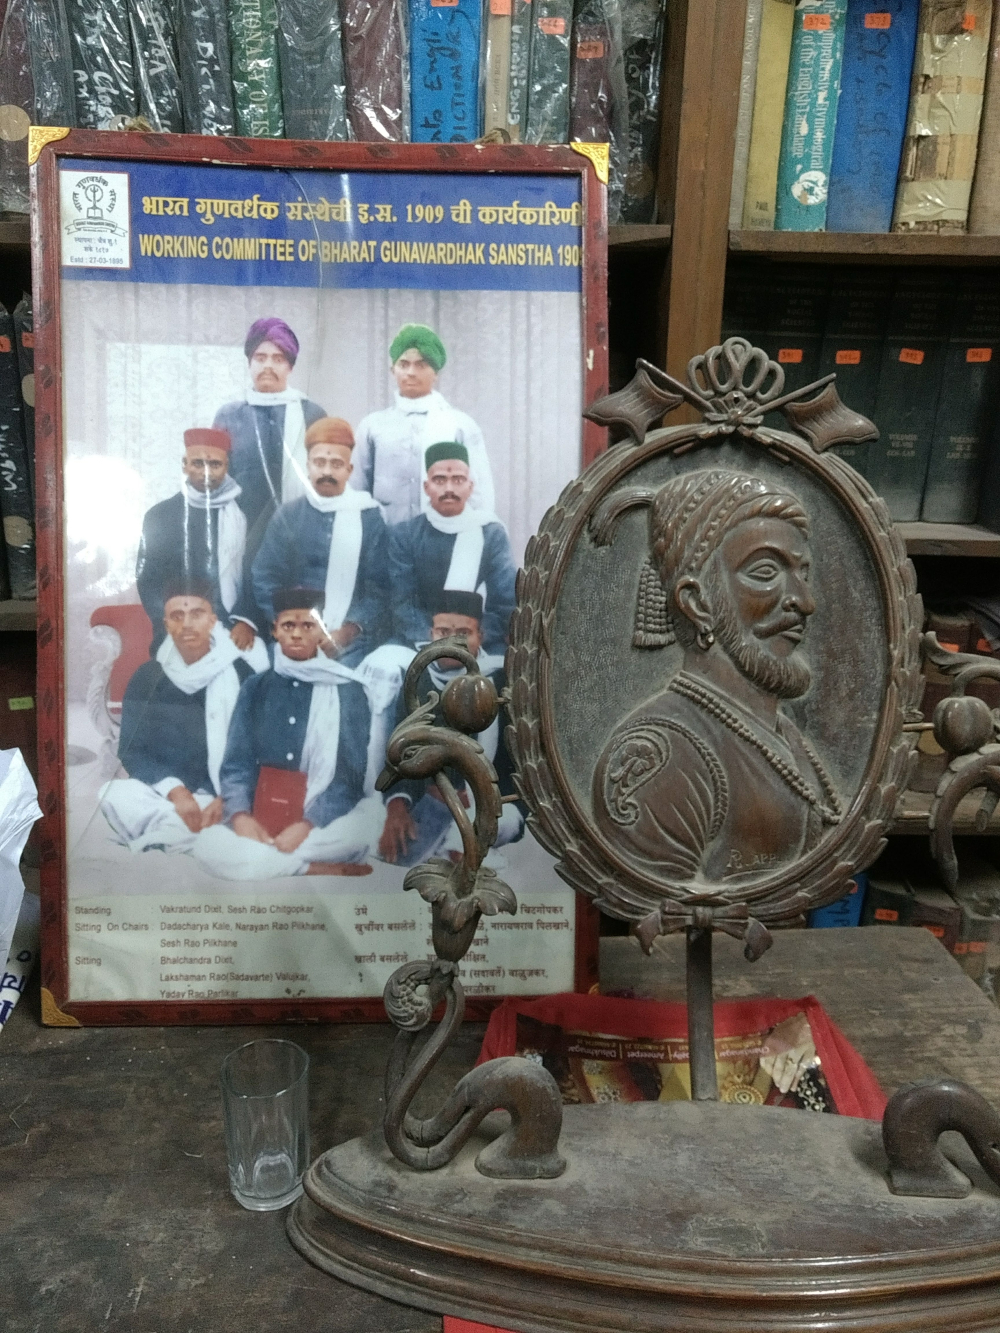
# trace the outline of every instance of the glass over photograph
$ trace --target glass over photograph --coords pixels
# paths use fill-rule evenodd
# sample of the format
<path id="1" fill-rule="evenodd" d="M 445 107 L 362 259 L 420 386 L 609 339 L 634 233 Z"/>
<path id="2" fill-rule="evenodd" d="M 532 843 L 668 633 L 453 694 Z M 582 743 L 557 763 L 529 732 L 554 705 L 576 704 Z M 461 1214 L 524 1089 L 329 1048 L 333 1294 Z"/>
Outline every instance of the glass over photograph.
<path id="1" fill-rule="evenodd" d="M 403 715 L 404 671 L 423 645 L 459 632 L 500 692 L 517 568 L 542 515 L 581 466 L 582 337 L 579 177 L 265 171 L 215 166 L 62 161 L 61 175 L 69 973 L 71 1000 L 187 1000 L 378 996 L 398 964 L 430 953 L 428 909 L 402 882 L 410 866 L 461 852 L 459 832 L 434 782 L 409 780 L 377 792 L 388 737 Z M 523 805 L 510 800 L 490 860 L 521 902 L 517 918 L 485 919 L 462 971 L 469 994 L 540 993 L 573 987 L 573 897 L 526 829 Z M 496 767 L 502 796 L 516 796 L 501 717 L 478 739 Z M 444 659 L 424 672 L 421 698 L 464 669 Z"/>

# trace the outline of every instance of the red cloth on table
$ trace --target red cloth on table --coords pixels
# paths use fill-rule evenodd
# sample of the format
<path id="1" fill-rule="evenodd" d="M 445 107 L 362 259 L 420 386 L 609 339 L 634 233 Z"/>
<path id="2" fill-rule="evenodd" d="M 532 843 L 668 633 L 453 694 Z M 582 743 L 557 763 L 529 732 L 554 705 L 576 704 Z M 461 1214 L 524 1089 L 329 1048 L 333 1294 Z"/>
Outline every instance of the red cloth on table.
<path id="1" fill-rule="evenodd" d="M 687 1031 L 687 1008 L 684 1003 L 641 1000 L 595 995 L 561 994 L 528 1001 L 509 997 L 492 1013 L 477 1063 L 516 1052 L 517 1016 L 521 1015 L 568 1030 L 636 1038 L 685 1038 Z M 807 1014 L 821 1065 L 840 1114 L 881 1121 L 887 1100 L 870 1068 L 813 996 L 793 1000 L 767 999 L 716 1001 L 714 1006 L 715 1036 L 721 1038 L 766 1030 L 799 1013 Z"/>

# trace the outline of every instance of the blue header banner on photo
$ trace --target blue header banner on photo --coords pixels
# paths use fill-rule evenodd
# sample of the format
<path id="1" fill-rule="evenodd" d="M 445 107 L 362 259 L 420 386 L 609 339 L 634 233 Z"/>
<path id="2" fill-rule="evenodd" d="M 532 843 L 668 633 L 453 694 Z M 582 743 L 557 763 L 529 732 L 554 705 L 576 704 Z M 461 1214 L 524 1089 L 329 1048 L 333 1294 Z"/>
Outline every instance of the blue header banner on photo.
<path id="1" fill-rule="evenodd" d="M 438 290 L 580 291 L 582 207 L 577 176 L 261 170 L 227 166 L 63 160 L 60 175 L 62 277 L 139 283 Z"/>

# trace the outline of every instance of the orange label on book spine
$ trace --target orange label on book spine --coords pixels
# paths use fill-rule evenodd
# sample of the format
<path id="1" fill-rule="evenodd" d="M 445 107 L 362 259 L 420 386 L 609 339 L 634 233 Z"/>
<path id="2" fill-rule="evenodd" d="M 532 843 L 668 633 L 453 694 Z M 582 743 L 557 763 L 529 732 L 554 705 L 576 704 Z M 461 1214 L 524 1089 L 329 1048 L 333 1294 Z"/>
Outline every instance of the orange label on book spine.
<path id="1" fill-rule="evenodd" d="M 0 336 L 0 353 L 8 353 L 12 350 L 12 346 L 10 338 L 6 336 Z"/>
<path id="2" fill-rule="evenodd" d="M 839 365 L 856 365 L 860 363 L 861 359 L 861 354 L 860 350 L 848 349 L 841 349 L 836 352 L 835 357 L 835 363 Z"/>
<path id="3" fill-rule="evenodd" d="M 550 36 L 561 36 L 565 34 L 566 30 L 566 20 L 562 17 L 541 17 L 538 21 L 539 30 L 543 33 Z"/>
<path id="4" fill-rule="evenodd" d="M 891 922 L 898 921 L 899 917 L 898 911 L 886 908 L 880 908 L 875 910 L 874 915 L 875 919 L 879 921 L 889 921 Z"/>
<path id="5" fill-rule="evenodd" d="M 434 7 L 457 7 L 460 0 L 430 0 L 431 6 Z"/>
<path id="6" fill-rule="evenodd" d="M 976 27 L 976 15 L 967 12 L 963 17 L 962 24 L 963 29 L 970 32 L 974 31 Z"/>
<path id="7" fill-rule="evenodd" d="M 604 57 L 604 41 L 596 40 L 589 41 L 581 41 L 577 44 L 576 53 L 578 59 L 599 59 Z"/>
<path id="8" fill-rule="evenodd" d="M 809 31 L 828 31 L 831 27 L 831 16 L 828 14 L 808 14 L 803 16 L 803 29 Z"/>
<path id="9" fill-rule="evenodd" d="M 798 364 L 802 362 L 803 358 L 803 350 L 799 348 L 781 348 L 778 352 L 778 362 L 784 364 Z"/>
<path id="10" fill-rule="evenodd" d="M 991 361 L 992 357 L 992 348 L 986 347 L 971 347 L 967 349 L 966 358 L 967 363 L 987 363 Z"/>
<path id="11" fill-rule="evenodd" d="M 986 943 L 983 941 L 973 941 L 968 943 L 968 953 L 982 953 L 986 951 Z"/>
<path id="12" fill-rule="evenodd" d="M 34 341 L 33 332 L 29 331 L 24 331 L 22 334 L 22 345 L 26 348 L 34 348 Z"/>
<path id="13" fill-rule="evenodd" d="M 933 925 L 924 923 L 924 928 L 937 938 L 943 938 L 945 933 L 944 928 L 938 925 Z"/>
<path id="14" fill-rule="evenodd" d="M 886 30 L 891 27 L 891 14 L 884 12 L 866 13 L 864 25 L 867 29 L 873 29 Z"/>
<path id="15" fill-rule="evenodd" d="M 900 351 L 898 358 L 900 362 L 910 364 L 917 365 L 921 365 L 926 355 L 923 350 L 903 347 Z"/>
<path id="16" fill-rule="evenodd" d="M 490 0 L 490 15 L 498 17 L 507 17 L 512 15 L 512 0 Z"/>

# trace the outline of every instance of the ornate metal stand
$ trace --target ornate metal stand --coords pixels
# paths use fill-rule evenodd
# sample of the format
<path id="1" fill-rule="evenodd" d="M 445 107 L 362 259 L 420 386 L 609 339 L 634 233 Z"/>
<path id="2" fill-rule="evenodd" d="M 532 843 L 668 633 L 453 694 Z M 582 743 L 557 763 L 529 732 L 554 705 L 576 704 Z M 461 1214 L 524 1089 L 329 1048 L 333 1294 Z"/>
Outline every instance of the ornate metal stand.
<path id="1" fill-rule="evenodd" d="M 433 779 L 460 829 L 464 851 L 458 860 L 433 859 L 408 871 L 403 888 L 414 889 L 431 905 L 435 961 L 404 964 L 388 981 L 384 994 L 386 1012 L 398 1030 L 386 1076 L 385 1141 L 398 1160 L 417 1170 L 434 1170 L 451 1161 L 488 1113 L 498 1108 L 510 1113 L 510 1128 L 478 1154 L 475 1167 L 484 1175 L 508 1179 L 554 1178 L 566 1169 L 557 1149 L 563 1109 L 557 1083 L 542 1066 L 516 1056 L 493 1060 L 466 1074 L 437 1114 L 418 1122 L 408 1108 L 462 1023 L 465 1003 L 457 965 L 473 941 L 482 914 L 517 913 L 514 891 L 482 863 L 497 836 L 501 802 L 495 770 L 474 735 L 493 724 L 501 704 L 492 681 L 481 674 L 463 639 L 438 640 L 419 652 L 406 673 L 403 696 L 410 712 L 388 740 L 386 765 L 376 785 L 383 792 L 401 779 Z M 432 689 L 422 704 L 418 695 L 419 681 L 430 664 L 443 659 L 461 662 L 467 673 L 450 680 L 440 696 Z M 436 1031 L 411 1062 L 413 1045 L 442 999 L 447 1007 Z M 471 820 L 448 771 L 459 771 L 471 792 L 475 815 Z M 443 723 L 434 721 L 439 704 Z"/>
<path id="2" fill-rule="evenodd" d="M 500 701 L 460 640 L 437 643 L 415 658 L 404 685 L 409 715 L 390 738 L 381 790 L 404 778 L 433 778 L 462 833 L 463 855 L 413 868 L 404 881 L 431 905 L 436 959 L 401 967 L 385 988 L 386 1011 L 398 1029 L 386 1077 L 386 1111 L 380 1131 L 329 1150 L 311 1167 L 288 1227 L 294 1245 L 315 1264 L 346 1281 L 411 1304 L 529 1333 L 721 1333 L 804 1333 L 819 1326 L 848 1333 L 948 1332 L 1000 1328 L 1000 1117 L 973 1089 L 944 1078 L 898 1090 L 882 1123 L 718 1102 L 712 1007 L 712 933 L 719 929 L 743 941 L 750 962 L 771 946 L 768 928 L 842 895 L 851 872 L 877 856 L 910 767 L 922 615 L 914 574 L 882 501 L 828 447 L 872 436 L 873 425 L 841 404 L 831 377 L 785 395 L 781 367 L 740 338 L 691 361 L 686 385 L 643 362 L 629 388 L 592 407 L 589 416 L 631 434 L 569 486 L 528 547 L 511 631 L 508 741 L 535 837 L 555 856 L 565 879 L 628 922 L 647 952 L 660 934 L 685 931 L 692 1101 L 562 1107 L 555 1081 L 540 1065 L 516 1057 L 488 1062 L 462 1078 L 437 1114 L 418 1121 L 408 1107 L 461 1022 L 464 1002 L 456 971 L 483 914 L 517 911 L 513 893 L 484 864 L 502 808 L 495 774 L 474 737 L 495 719 Z M 833 600 L 852 598 L 859 583 L 882 608 L 864 664 L 880 678 L 823 676 L 831 725 L 865 696 L 864 763 L 836 781 L 808 736 L 777 711 L 781 672 L 758 672 L 756 694 L 727 695 L 714 609 L 707 565 L 736 523 L 760 520 L 771 559 L 749 564 L 747 604 L 762 638 L 787 632 L 796 648 L 815 598 L 803 587 L 811 504 L 820 517 Z M 936 795 L 931 838 L 946 875 L 955 876 L 950 819 L 965 792 L 986 787 L 985 813 L 1000 799 L 998 724 L 963 688 L 984 662 L 943 653 L 938 665 L 955 673 L 955 696 L 939 705 L 934 734 L 956 756 Z M 631 694 L 599 715 L 611 738 L 593 737 L 596 713 L 580 706 L 597 696 L 610 643 L 634 677 Z M 417 682 L 438 658 L 458 659 L 467 670 L 421 704 Z M 684 400 L 699 408 L 701 423 L 647 433 L 648 427 Z M 795 851 L 769 845 L 769 810 L 791 822 Z M 735 800 L 758 801 L 759 819 L 727 824 Z M 418 1054 L 414 1043 L 443 1001 L 444 1017 Z M 627 651 L 668 649 L 656 671 Z M 449 774 L 459 772 L 475 803 L 471 818 Z M 944 1156 L 937 1140 L 948 1129 L 966 1138 Z M 784 558 L 793 574 L 768 604 Z M 742 577 L 753 541 L 725 574 Z M 581 624 L 598 626 L 595 642 L 579 644 Z M 497 1131 L 485 1117 L 495 1108 L 509 1113 Z M 743 777 L 752 758 L 763 796 Z M 637 508 L 650 510 L 648 532 L 634 522 Z M 788 431 L 763 423 L 778 408 Z M 626 603 L 637 594 L 634 630 Z"/>

